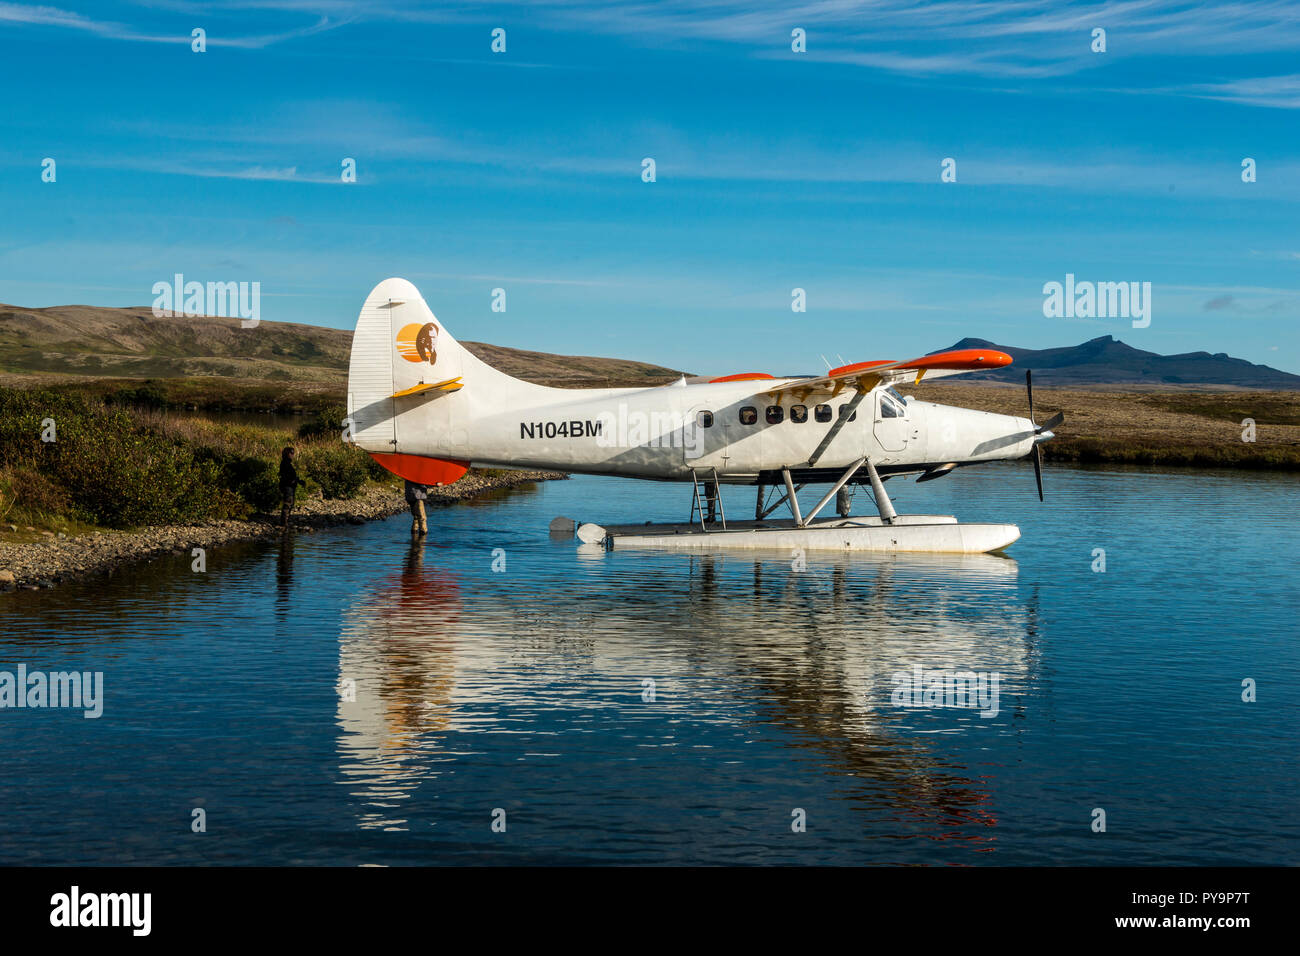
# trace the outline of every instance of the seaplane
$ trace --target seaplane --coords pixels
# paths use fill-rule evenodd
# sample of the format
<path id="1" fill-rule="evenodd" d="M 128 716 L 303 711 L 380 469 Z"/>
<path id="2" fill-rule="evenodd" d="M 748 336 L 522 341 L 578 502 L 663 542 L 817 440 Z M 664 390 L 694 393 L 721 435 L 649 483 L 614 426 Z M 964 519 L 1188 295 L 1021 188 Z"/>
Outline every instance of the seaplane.
<path id="1" fill-rule="evenodd" d="M 1015 524 L 961 523 L 952 515 L 898 515 L 884 487 L 885 480 L 914 475 L 919 482 L 935 480 L 965 466 L 1032 456 L 1040 501 L 1043 497 L 1041 445 L 1065 419 L 1061 412 L 1039 426 L 1033 419 L 1032 376 L 1027 372 L 1028 418 L 924 402 L 898 392 L 905 383 L 1010 365 L 1011 355 L 985 348 L 943 351 L 904 361 L 865 361 L 830 369 L 823 375 L 782 376 L 755 372 L 680 379 L 670 384 L 636 388 L 554 388 L 517 379 L 490 366 L 456 341 L 409 280 L 389 277 L 372 289 L 360 311 L 351 347 L 345 438 L 403 479 L 426 485 L 452 484 L 473 467 L 543 470 L 689 484 L 691 514 L 685 523 L 629 525 L 551 522 L 588 545 L 618 548 L 859 550 L 974 554 L 1000 552 L 1021 537 Z M 755 518 L 728 521 L 722 501 L 723 486 L 757 487 Z M 848 488 L 868 484 L 877 515 L 853 515 Z M 809 486 L 830 486 L 806 512 L 798 494 Z M 837 513 L 821 517 L 833 498 Z"/>

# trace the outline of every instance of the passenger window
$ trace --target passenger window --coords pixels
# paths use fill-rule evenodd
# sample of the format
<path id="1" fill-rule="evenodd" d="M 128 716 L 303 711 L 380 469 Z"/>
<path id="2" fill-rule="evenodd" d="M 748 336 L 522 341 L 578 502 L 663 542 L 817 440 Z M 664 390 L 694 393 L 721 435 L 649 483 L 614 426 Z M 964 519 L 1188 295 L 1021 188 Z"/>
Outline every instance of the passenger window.
<path id="1" fill-rule="evenodd" d="M 826 404 L 819 404 L 815 406 L 814 413 L 815 420 L 821 423 L 830 422 L 832 419 L 832 410 L 830 405 Z"/>
<path id="2" fill-rule="evenodd" d="M 739 416 L 740 423 L 744 425 L 752 425 L 756 423 L 757 419 L 757 411 L 755 407 L 751 406 L 745 406 L 740 409 Z"/>
<path id="3" fill-rule="evenodd" d="M 713 422 L 713 413 L 707 410 L 703 410 L 697 413 L 697 422 L 700 427 L 708 428 L 712 426 Z"/>
<path id="4" fill-rule="evenodd" d="M 791 421 L 795 423 L 806 423 L 808 419 L 807 407 L 804 405 L 795 405 L 791 407 L 790 416 Z"/>
<path id="5" fill-rule="evenodd" d="M 841 405 L 839 408 L 839 419 L 844 420 L 847 414 L 847 420 L 851 422 L 856 420 L 856 410 L 849 414 L 849 405 Z"/>
<path id="6" fill-rule="evenodd" d="M 771 425 L 780 424 L 784 419 L 784 411 L 782 407 L 778 405 L 775 405 L 766 407 L 766 422 Z"/>

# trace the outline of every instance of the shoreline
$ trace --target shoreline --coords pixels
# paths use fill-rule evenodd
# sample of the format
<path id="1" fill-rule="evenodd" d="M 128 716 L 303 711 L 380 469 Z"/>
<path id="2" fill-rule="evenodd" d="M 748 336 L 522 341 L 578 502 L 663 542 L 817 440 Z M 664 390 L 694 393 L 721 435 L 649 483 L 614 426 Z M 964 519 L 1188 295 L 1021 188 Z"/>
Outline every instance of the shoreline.
<path id="1" fill-rule="evenodd" d="M 44 533 L 44 540 L 19 543 L 4 541 L 0 534 L 0 592 L 49 589 L 63 583 L 114 573 L 119 567 L 167 554 L 190 554 L 193 548 L 208 549 L 236 541 L 273 540 L 282 534 L 277 516 L 260 515 L 248 520 L 220 520 L 191 525 L 152 526 L 129 531 L 103 530 L 74 535 Z M 400 487 L 371 484 L 355 499 L 312 498 L 298 506 L 290 518 L 290 532 L 306 533 L 347 524 L 358 525 L 409 511 Z M 522 471 L 488 475 L 471 472 L 455 483 L 441 488 L 430 488 L 426 507 L 463 501 L 490 491 L 543 481 L 568 478 L 560 472 Z"/>

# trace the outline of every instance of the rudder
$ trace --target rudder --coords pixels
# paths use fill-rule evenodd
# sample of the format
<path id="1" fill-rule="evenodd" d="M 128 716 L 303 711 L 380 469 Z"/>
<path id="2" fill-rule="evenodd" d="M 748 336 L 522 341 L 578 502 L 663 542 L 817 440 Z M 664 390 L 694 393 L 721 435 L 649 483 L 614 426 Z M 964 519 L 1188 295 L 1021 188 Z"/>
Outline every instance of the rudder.
<path id="1" fill-rule="evenodd" d="M 467 471 L 467 463 L 408 453 L 403 444 L 450 426 L 450 409 L 438 406 L 445 398 L 422 394 L 434 391 L 446 393 L 461 389 L 464 350 L 435 317 L 413 284 L 401 278 L 389 278 L 378 284 L 367 297 L 359 315 L 351 348 L 347 398 L 354 442 L 394 474 L 426 484 L 453 482 Z M 411 397 L 421 395 L 418 405 Z"/>

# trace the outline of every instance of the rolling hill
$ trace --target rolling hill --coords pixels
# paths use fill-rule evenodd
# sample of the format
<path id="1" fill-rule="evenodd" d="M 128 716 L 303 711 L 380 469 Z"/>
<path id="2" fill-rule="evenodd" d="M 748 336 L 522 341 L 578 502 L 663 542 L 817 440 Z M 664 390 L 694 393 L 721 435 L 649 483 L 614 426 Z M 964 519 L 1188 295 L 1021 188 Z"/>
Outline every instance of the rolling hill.
<path id="1" fill-rule="evenodd" d="M 43 308 L 26 308 L 0 304 L 0 372 L 111 378 L 153 378 L 162 379 L 211 377 L 342 387 L 346 378 L 353 331 L 301 324 L 262 321 L 255 331 L 241 329 L 238 319 L 217 317 L 157 318 L 148 307 L 121 309 L 74 305 Z M 467 341 L 462 343 L 479 358 L 516 377 L 562 387 L 663 384 L 679 377 L 681 372 L 642 362 L 610 358 L 553 355 Z"/>

